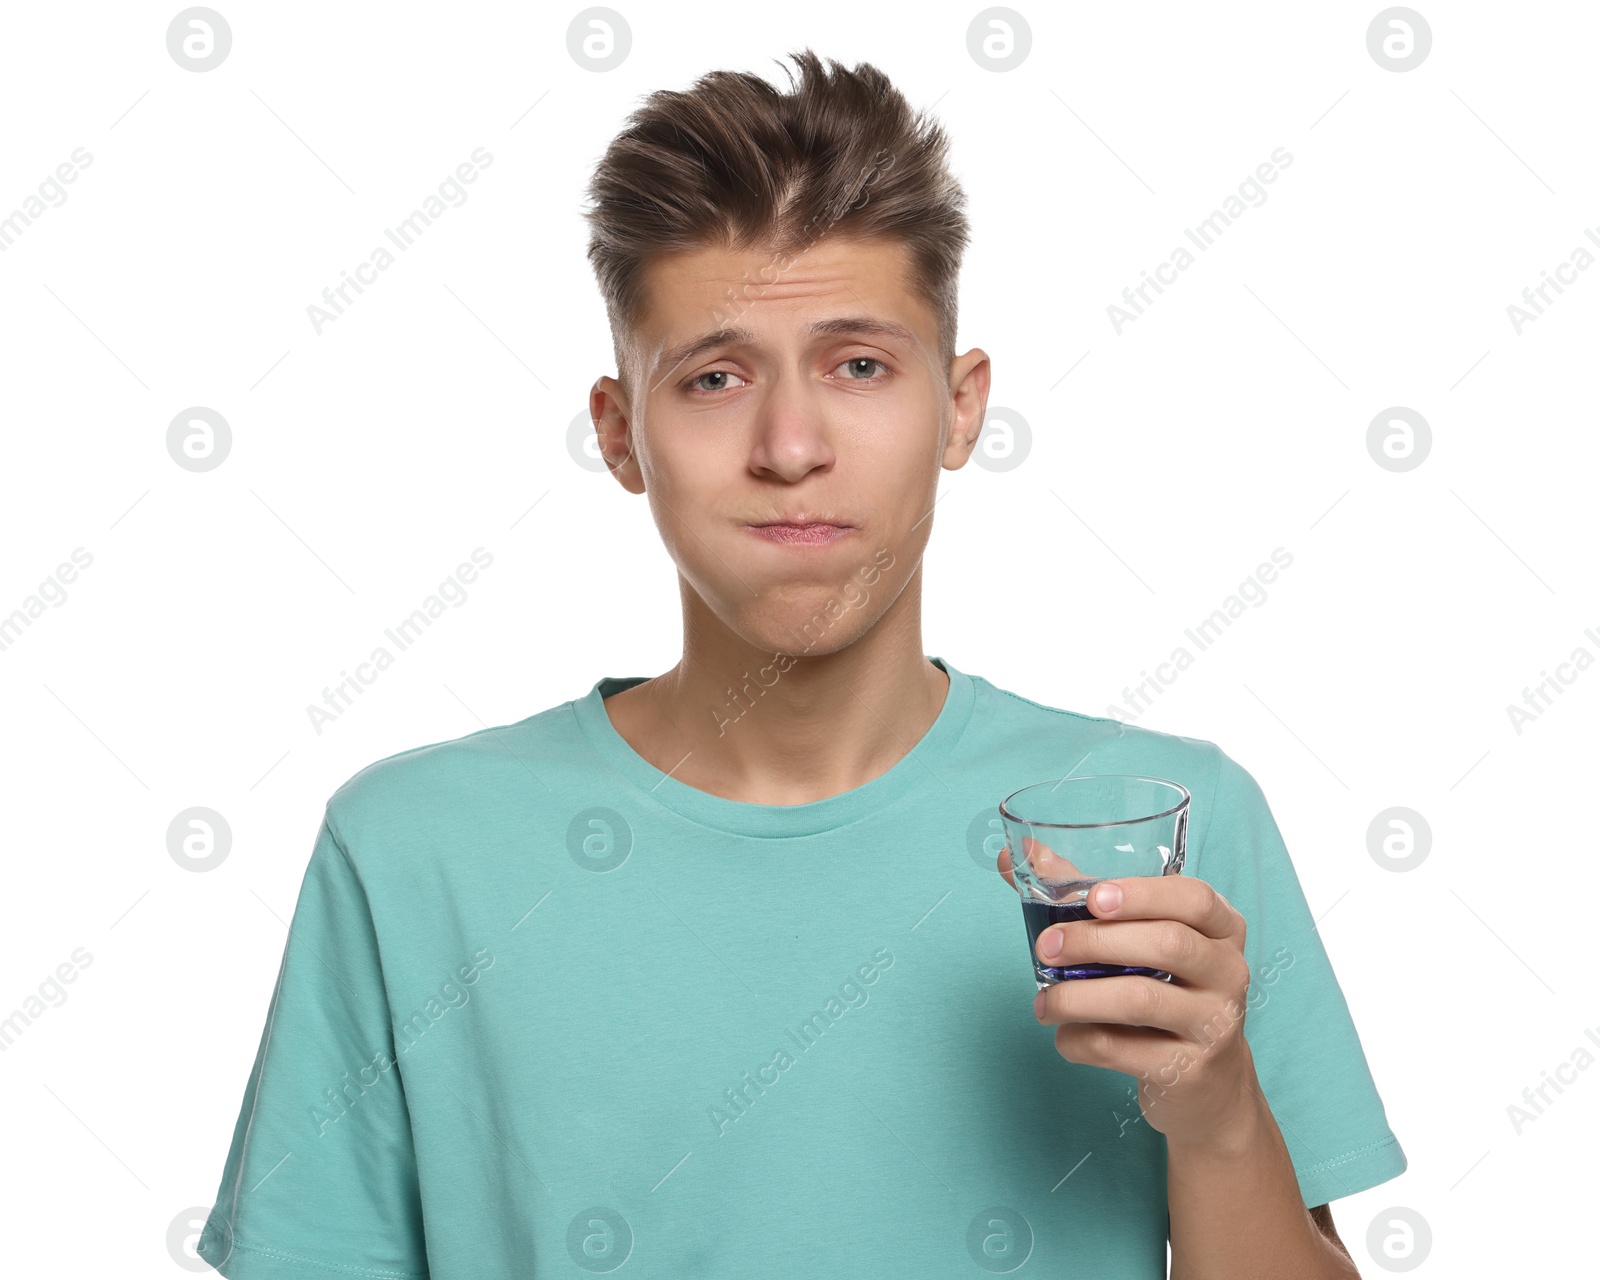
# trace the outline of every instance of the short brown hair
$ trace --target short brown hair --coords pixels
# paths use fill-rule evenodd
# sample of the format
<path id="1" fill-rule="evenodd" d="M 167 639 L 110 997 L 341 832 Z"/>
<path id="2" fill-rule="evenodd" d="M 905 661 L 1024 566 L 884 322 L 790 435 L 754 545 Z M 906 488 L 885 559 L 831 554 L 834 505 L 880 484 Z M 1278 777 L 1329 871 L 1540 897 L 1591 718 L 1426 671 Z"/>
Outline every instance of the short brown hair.
<path id="1" fill-rule="evenodd" d="M 645 267 L 655 255 L 715 246 L 735 251 L 770 248 L 776 261 L 791 259 L 826 233 L 857 240 L 893 239 L 908 248 L 911 288 L 937 316 L 940 356 L 946 368 L 954 357 L 959 267 L 969 234 L 964 191 L 946 168 L 947 135 L 926 113 L 916 113 L 880 70 L 864 62 L 850 70 L 807 49 L 790 54 L 802 72 L 798 88 L 788 67 L 791 92 L 785 94 L 752 73 L 721 70 L 706 73 L 686 92 L 659 90 L 649 95 L 607 149 L 588 187 L 589 258 L 605 301 L 620 375 L 629 384 L 628 341 L 643 314 Z"/>

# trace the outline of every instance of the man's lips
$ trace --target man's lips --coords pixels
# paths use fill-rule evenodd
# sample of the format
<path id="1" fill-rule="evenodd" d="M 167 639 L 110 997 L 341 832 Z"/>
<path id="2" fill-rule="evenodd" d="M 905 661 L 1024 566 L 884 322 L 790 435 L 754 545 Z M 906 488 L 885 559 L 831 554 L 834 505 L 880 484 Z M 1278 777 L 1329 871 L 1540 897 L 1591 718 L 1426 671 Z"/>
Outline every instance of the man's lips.
<path id="1" fill-rule="evenodd" d="M 854 527 L 821 522 L 793 523 L 779 523 L 744 526 L 747 530 L 769 541 L 785 545 L 821 545 L 833 542 L 857 531 Z"/>

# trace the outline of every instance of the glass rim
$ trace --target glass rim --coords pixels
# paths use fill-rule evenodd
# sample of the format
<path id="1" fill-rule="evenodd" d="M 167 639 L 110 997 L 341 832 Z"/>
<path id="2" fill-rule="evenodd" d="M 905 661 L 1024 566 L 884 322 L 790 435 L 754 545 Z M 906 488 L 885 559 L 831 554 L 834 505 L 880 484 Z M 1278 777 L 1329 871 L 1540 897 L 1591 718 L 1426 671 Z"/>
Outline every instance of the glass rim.
<path id="1" fill-rule="evenodd" d="M 1190 791 L 1182 784 L 1169 779 L 1139 774 L 1099 774 L 1095 775 L 1075 775 L 1056 780 L 1029 784 L 1006 796 L 998 805 L 1002 817 L 1025 825 L 1063 829 L 1084 829 L 1134 824 L 1171 816 L 1188 806 L 1192 797 Z M 1042 821 L 1023 817 L 1007 808 L 1008 804 L 1024 793 L 1038 787 L 1057 787 L 1064 782 L 1094 780 L 1107 778 L 1134 779 L 1173 789 L 1180 793 L 1177 803 L 1160 812 L 1133 818 L 1094 823 L 1071 823 Z"/>

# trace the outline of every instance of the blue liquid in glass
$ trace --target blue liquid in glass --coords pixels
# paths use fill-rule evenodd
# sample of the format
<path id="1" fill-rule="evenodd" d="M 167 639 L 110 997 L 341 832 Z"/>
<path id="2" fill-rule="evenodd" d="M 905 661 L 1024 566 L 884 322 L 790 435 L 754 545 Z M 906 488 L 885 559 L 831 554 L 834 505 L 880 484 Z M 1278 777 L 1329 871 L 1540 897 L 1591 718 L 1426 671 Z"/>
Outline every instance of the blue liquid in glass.
<path id="1" fill-rule="evenodd" d="M 1047 965 L 1038 957 L 1037 942 L 1040 934 L 1052 925 L 1070 921 L 1095 920 L 1086 900 L 1078 899 L 1064 903 L 1048 903 L 1023 898 L 1022 905 L 1029 947 L 1039 988 L 1066 980 L 1129 975 L 1152 976 L 1164 981 L 1171 981 L 1170 973 L 1150 967 L 1090 962 L 1058 966 Z"/>

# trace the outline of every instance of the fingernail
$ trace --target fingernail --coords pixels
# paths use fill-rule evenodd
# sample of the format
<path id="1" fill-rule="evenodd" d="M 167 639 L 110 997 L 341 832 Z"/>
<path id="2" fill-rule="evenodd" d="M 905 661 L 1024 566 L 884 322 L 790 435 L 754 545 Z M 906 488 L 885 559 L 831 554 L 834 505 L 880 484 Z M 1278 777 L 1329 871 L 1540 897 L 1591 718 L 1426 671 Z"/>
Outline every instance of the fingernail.
<path id="1" fill-rule="evenodd" d="M 1041 953 L 1047 958 L 1055 957 L 1061 951 L 1064 938 L 1064 930 L 1057 929 L 1049 931 L 1043 935 L 1040 945 Z"/>
<path id="2" fill-rule="evenodd" d="M 1044 1009 L 1044 997 L 1045 993 L 1041 990 L 1036 997 L 1033 1003 L 1033 1007 L 1036 1019 L 1042 1018 Z"/>
<path id="3" fill-rule="evenodd" d="M 1124 899 L 1123 889 L 1118 885 L 1110 883 L 1104 883 L 1096 888 L 1096 907 L 1103 912 L 1111 912 L 1116 910 L 1122 903 Z"/>

